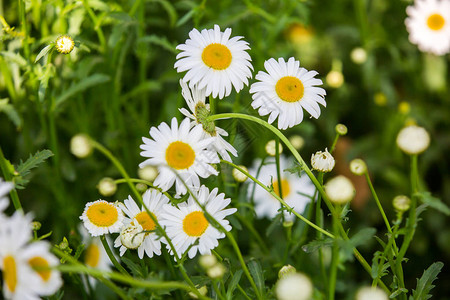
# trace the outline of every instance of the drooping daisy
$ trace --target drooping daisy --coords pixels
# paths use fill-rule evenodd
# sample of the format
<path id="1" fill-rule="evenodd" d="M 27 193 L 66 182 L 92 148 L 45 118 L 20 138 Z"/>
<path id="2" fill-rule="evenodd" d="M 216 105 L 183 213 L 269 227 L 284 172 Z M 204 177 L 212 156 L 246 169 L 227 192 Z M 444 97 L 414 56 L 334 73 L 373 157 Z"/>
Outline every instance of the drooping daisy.
<path id="1" fill-rule="evenodd" d="M 316 71 L 309 71 L 304 68 L 300 67 L 300 62 L 291 57 L 286 63 L 283 58 L 279 58 L 278 62 L 272 58 L 264 62 L 264 66 L 268 73 L 263 71 L 259 71 L 255 78 L 259 81 L 252 84 L 250 90 L 252 94 L 253 101 L 251 105 L 255 109 L 259 108 L 258 113 L 262 116 L 269 115 L 268 123 L 272 123 L 278 116 L 278 129 L 286 129 L 303 122 L 303 108 L 313 117 L 317 119 L 321 113 L 319 105 L 327 106 L 324 97 L 326 94 L 325 90 L 316 86 L 323 84 L 321 80 L 313 77 L 318 74 Z"/>
<path id="2" fill-rule="evenodd" d="M 108 202 L 104 200 L 99 200 L 87 203 L 83 212 L 82 216 L 80 218 L 83 222 L 85 227 L 89 232 L 93 236 L 98 236 L 106 234 L 111 233 L 119 232 L 123 224 L 124 217 L 121 210 L 118 208 L 116 204 Z"/>
<path id="3" fill-rule="evenodd" d="M 281 190 L 281 194 L 284 201 L 298 213 L 303 213 L 306 206 L 311 200 L 315 192 L 315 187 L 308 177 L 304 174 L 300 177 L 296 174 L 291 173 L 285 170 L 293 165 L 292 160 L 288 159 L 280 155 Z M 279 201 L 260 186 L 253 183 L 248 187 L 249 199 L 254 191 L 255 212 L 258 218 L 273 218 L 277 215 L 281 205 Z M 258 175 L 258 170 L 262 160 L 256 160 L 253 167 L 250 170 L 250 174 L 254 176 L 260 181 L 267 186 L 273 185 L 273 189 L 276 194 L 280 195 L 279 183 L 277 179 L 277 172 L 275 158 L 269 157 L 261 167 Z M 284 216 L 286 220 L 293 220 L 295 215 L 284 210 Z"/>
<path id="4" fill-rule="evenodd" d="M 142 157 L 150 157 L 138 166 L 142 168 L 147 165 L 153 165 L 158 167 L 159 174 L 154 181 L 154 185 L 166 191 L 175 184 L 177 195 L 186 194 L 187 190 L 184 183 L 190 188 L 197 189 L 200 185 L 200 181 L 199 176 L 203 178 L 218 174 L 211 164 L 220 162 L 216 153 L 207 149 L 214 140 L 214 138 L 203 138 L 203 131 L 201 127 L 191 127 L 189 118 L 184 119 L 178 128 L 177 118 L 173 118 L 170 127 L 164 122 L 157 127 L 150 128 L 150 135 L 153 139 L 143 137 L 144 144 L 140 145 Z"/>
<path id="5" fill-rule="evenodd" d="M 206 96 L 212 95 L 215 99 L 218 95 L 220 99 L 231 94 L 232 84 L 237 92 L 243 89 L 244 85 L 248 85 L 248 79 L 252 76 L 251 72 L 254 68 L 251 64 L 251 58 L 246 50 L 250 49 L 247 42 L 242 40 L 242 36 L 230 37 L 232 29 L 228 28 L 222 33 L 219 26 L 215 24 L 214 29 L 204 29 L 200 32 L 196 29 L 191 30 L 185 44 L 178 45 L 177 49 L 183 51 L 177 55 L 177 61 L 174 66 L 178 72 L 188 71 L 183 79 L 191 88 L 197 84 L 200 89 L 206 88 Z"/>
<path id="6" fill-rule="evenodd" d="M 188 105 L 191 112 L 184 108 L 179 109 L 182 114 L 195 121 L 192 123 L 202 127 L 203 131 L 203 138 L 211 137 L 215 138 L 214 142 L 208 148 L 218 153 L 223 159 L 231 162 L 231 158 L 228 152 L 230 152 L 233 156 L 237 157 L 237 152 L 235 148 L 225 140 L 222 136 L 228 136 L 228 133 L 220 127 L 215 126 L 214 121 L 207 120 L 207 117 L 211 115 L 209 104 L 205 104 L 205 89 L 198 89 L 197 84 L 191 90 L 184 81 L 180 79 L 180 84 L 182 88 L 182 94 Z"/>
<path id="7" fill-rule="evenodd" d="M 15 185 L 11 182 L 4 182 L 2 178 L 0 178 L 0 214 L 7 208 L 9 204 L 9 200 L 7 196 L 9 192 L 14 186 Z"/>
<path id="8" fill-rule="evenodd" d="M 166 231 L 174 246 L 179 257 L 192 245 L 188 253 L 189 258 L 193 258 L 198 252 L 203 255 L 206 254 L 211 254 L 211 250 L 218 246 L 218 239 L 225 237 L 225 234 L 212 226 L 206 218 L 200 206 L 195 201 L 191 194 L 186 202 L 179 204 L 177 208 L 169 204 L 164 206 L 165 213 L 162 214 L 161 226 L 166 226 Z M 210 192 L 206 186 L 201 186 L 198 192 L 193 192 L 200 204 L 204 205 L 207 212 L 229 232 L 231 227 L 225 217 L 237 212 L 237 208 L 232 208 L 224 209 L 232 201 L 228 198 L 225 199 L 225 194 L 221 193 L 219 195 L 216 187 Z M 171 250 L 169 246 L 167 248 Z"/>
<path id="9" fill-rule="evenodd" d="M 409 39 L 411 43 L 416 44 L 421 51 L 428 52 L 438 55 L 443 55 L 450 52 L 450 0 L 416 0 L 413 6 L 408 6 L 406 10 L 408 17 L 405 21 L 406 26 L 409 33 Z"/>
<path id="10" fill-rule="evenodd" d="M 140 245 L 137 249 L 139 258 L 143 259 L 144 253 L 149 257 L 152 258 L 154 254 L 159 255 L 161 254 L 161 238 L 153 231 L 156 229 L 156 225 L 148 213 L 145 208 L 146 207 L 155 218 L 160 222 L 161 215 L 163 212 L 163 206 L 169 203 L 168 198 L 156 189 L 148 189 L 143 195 L 143 200 L 145 205 L 140 208 L 130 195 L 120 207 L 126 215 L 125 220 L 126 225 L 137 223 L 142 227 L 145 237 Z M 120 247 L 120 257 L 126 252 L 127 248 L 123 244 L 121 240 L 121 235 L 115 239 L 114 247 Z"/>

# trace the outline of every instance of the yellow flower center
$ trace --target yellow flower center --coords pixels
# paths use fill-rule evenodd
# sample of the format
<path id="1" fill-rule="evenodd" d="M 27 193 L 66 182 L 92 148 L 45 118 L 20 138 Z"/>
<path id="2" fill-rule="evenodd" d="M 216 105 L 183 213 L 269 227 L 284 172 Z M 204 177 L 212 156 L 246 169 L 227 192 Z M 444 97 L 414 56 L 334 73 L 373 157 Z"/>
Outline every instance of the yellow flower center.
<path id="1" fill-rule="evenodd" d="M 99 262 L 100 256 L 100 250 L 98 246 L 92 242 L 86 250 L 85 257 L 85 264 L 91 267 L 97 267 Z"/>
<path id="2" fill-rule="evenodd" d="M 281 186 L 283 198 L 286 198 L 290 193 L 290 186 L 288 180 L 284 179 L 282 179 L 281 182 Z M 279 183 L 280 182 L 276 181 L 274 182 L 273 183 L 273 189 L 275 193 L 276 194 L 281 197 L 279 187 Z"/>
<path id="3" fill-rule="evenodd" d="M 3 272 L 3 277 L 7 287 L 9 291 L 14 292 L 17 284 L 17 276 L 16 265 L 15 260 L 13 256 L 7 255 L 3 260 L 3 267 L 4 265 Z"/>
<path id="4" fill-rule="evenodd" d="M 50 266 L 49 265 L 48 261 L 44 258 L 39 256 L 36 256 L 28 260 L 29 265 L 33 268 L 47 268 Z M 51 274 L 51 270 L 42 270 L 36 269 L 38 270 L 35 270 L 38 274 L 45 282 L 49 280 Z"/>
<path id="5" fill-rule="evenodd" d="M 442 16 L 442 15 L 435 13 L 437 14 L 432 14 L 432 15 L 428 17 L 427 22 L 428 27 L 433 30 L 436 31 L 437 31 L 443 28 L 445 24 L 445 20 Z"/>
<path id="6" fill-rule="evenodd" d="M 304 86 L 301 80 L 295 77 L 291 76 L 287 76 L 280 78 L 276 84 L 275 89 L 277 94 L 283 101 L 290 102 L 296 102 L 302 99 L 304 92 Z"/>
<path id="7" fill-rule="evenodd" d="M 156 224 L 155 223 L 150 216 L 146 211 L 145 211 L 138 213 L 135 217 L 135 218 L 142 227 L 144 231 L 150 231 L 155 229 L 156 228 Z M 152 212 L 152 216 L 156 219 L 156 217 Z"/>
<path id="8" fill-rule="evenodd" d="M 113 225 L 118 219 L 118 213 L 117 209 L 113 204 L 105 202 L 98 202 L 92 204 L 87 210 L 86 214 L 91 223 L 99 227 L 108 227 Z"/>
<path id="9" fill-rule="evenodd" d="M 186 169 L 193 165 L 195 158 L 195 152 L 189 144 L 183 142 L 177 141 L 171 143 L 166 150 L 166 160 L 168 165 L 173 168 L 178 170 L 182 169 Z"/>
<path id="10" fill-rule="evenodd" d="M 212 68 L 216 70 L 223 70 L 229 67 L 232 60 L 232 56 L 230 50 L 224 45 L 217 43 L 213 43 L 204 48 L 202 55 L 202 60 L 207 66 Z"/>
<path id="11" fill-rule="evenodd" d="M 183 221 L 183 229 L 185 233 L 189 236 L 198 237 L 202 235 L 205 231 L 209 225 L 209 223 L 202 212 L 200 211 L 196 211 L 186 215 L 186 216 Z"/>

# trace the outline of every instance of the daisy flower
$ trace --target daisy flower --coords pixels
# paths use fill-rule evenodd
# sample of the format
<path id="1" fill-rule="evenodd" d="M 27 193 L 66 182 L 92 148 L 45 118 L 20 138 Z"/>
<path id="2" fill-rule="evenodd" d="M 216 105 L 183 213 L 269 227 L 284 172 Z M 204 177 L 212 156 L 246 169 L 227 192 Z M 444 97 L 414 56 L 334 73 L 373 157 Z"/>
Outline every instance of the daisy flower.
<path id="1" fill-rule="evenodd" d="M 14 186 L 15 185 L 11 182 L 4 182 L 1 177 L 0 180 L 0 214 L 7 208 L 9 204 L 9 200 L 7 196 L 10 191 Z"/>
<path id="2" fill-rule="evenodd" d="M 191 112 L 184 108 L 179 109 L 182 114 L 194 121 L 192 123 L 202 127 L 203 131 L 203 138 L 214 137 L 215 141 L 209 146 L 209 150 L 212 150 L 216 152 L 225 160 L 231 162 L 231 158 L 228 152 L 230 152 L 233 156 L 237 157 L 237 152 L 235 148 L 225 140 L 222 136 L 228 136 L 227 132 L 221 128 L 215 126 L 214 121 L 208 121 L 207 117 L 211 115 L 209 105 L 205 103 L 205 89 L 199 89 L 196 84 L 191 90 L 183 80 L 180 80 L 180 84 L 182 88 L 182 94 Z"/>
<path id="3" fill-rule="evenodd" d="M 204 30 L 200 32 L 196 29 L 191 30 L 185 44 L 178 45 L 177 49 L 183 51 L 176 56 L 177 61 L 174 66 L 178 72 L 188 71 L 182 80 L 189 83 L 191 88 L 197 84 L 200 89 L 206 88 L 206 96 L 220 97 L 220 99 L 231 94 L 232 84 L 237 92 L 243 89 L 244 85 L 248 85 L 248 78 L 251 78 L 253 67 L 251 64 L 251 58 L 246 50 L 250 49 L 247 42 L 243 41 L 241 36 L 230 37 L 232 29 L 228 28 L 222 33 L 219 26 L 215 24 L 214 29 Z"/>
<path id="4" fill-rule="evenodd" d="M 225 234 L 212 226 L 206 218 L 201 207 L 196 202 L 191 194 L 187 201 L 178 205 L 178 208 L 169 204 L 164 206 L 165 213 L 162 214 L 161 225 L 166 226 L 166 231 L 174 246 L 179 257 L 191 246 L 188 253 L 189 258 L 193 258 L 198 252 L 203 255 L 207 254 L 211 254 L 211 250 L 218 246 L 218 239 L 224 238 Z M 226 194 L 222 193 L 218 194 L 218 189 L 214 188 L 211 193 L 207 187 L 201 186 L 198 192 L 194 193 L 200 204 L 204 206 L 207 212 L 228 231 L 232 229 L 225 217 L 236 212 L 236 208 L 224 209 L 232 201 L 228 198 L 224 198 Z"/>
<path id="5" fill-rule="evenodd" d="M 153 254 L 160 255 L 161 253 L 161 238 L 153 231 L 157 228 L 155 223 L 145 209 L 145 206 L 155 218 L 159 221 L 160 218 L 163 211 L 162 207 L 169 202 L 168 198 L 156 189 L 148 189 L 143 195 L 143 200 L 145 205 L 140 208 L 130 195 L 127 200 L 124 200 L 124 204 L 120 204 L 120 207 L 126 215 L 125 220 L 126 225 L 137 223 L 140 225 L 145 232 L 145 237 L 140 245 L 137 249 L 139 258 L 142 259 L 145 253 L 148 257 L 152 258 Z M 121 243 L 121 235 L 115 239 L 114 247 L 120 247 L 120 257 L 126 252 L 127 248 Z"/>
<path id="6" fill-rule="evenodd" d="M 421 51 L 428 52 L 438 55 L 443 55 L 450 52 L 450 0 L 416 0 L 414 6 L 407 7 L 406 11 L 408 16 L 405 21 L 406 26 L 409 33 L 409 39 L 411 43 L 416 44 Z"/>
<path id="7" fill-rule="evenodd" d="M 200 185 L 200 181 L 199 177 L 206 178 L 213 174 L 217 176 L 218 172 L 210 165 L 220 161 L 216 153 L 207 149 L 215 139 L 213 138 L 203 138 L 203 132 L 202 128 L 198 126 L 191 128 L 190 121 L 188 118 L 184 119 L 178 128 L 177 118 L 173 118 L 170 127 L 164 122 L 157 127 L 150 128 L 150 135 L 153 139 L 143 137 L 144 144 L 140 145 L 142 157 L 150 157 L 139 165 L 141 169 L 147 165 L 153 165 L 158 167 L 159 174 L 154 181 L 154 185 L 166 191 L 175 184 L 177 195 L 184 194 L 187 192 L 185 184 L 190 188 L 197 189 Z"/>
<path id="8" fill-rule="evenodd" d="M 311 200 L 314 195 L 315 189 L 314 185 L 305 174 L 300 177 L 296 174 L 291 173 L 285 170 L 293 165 L 292 161 L 280 155 L 281 190 L 283 200 L 298 213 L 303 213 L 306 206 Z M 266 217 L 272 219 L 277 215 L 281 205 L 279 201 L 260 186 L 252 182 L 248 189 L 248 197 L 251 198 L 254 189 L 255 214 L 258 218 L 262 218 Z M 264 165 L 260 168 L 258 174 L 258 169 L 261 164 L 261 160 L 256 160 L 253 167 L 248 172 L 260 181 L 267 186 L 273 185 L 273 189 L 276 194 L 280 195 L 279 184 L 277 177 L 275 158 L 271 157 L 266 160 Z M 294 220 L 295 215 L 284 210 L 284 216 L 286 220 Z"/>
<path id="9" fill-rule="evenodd" d="M 264 66 L 268 73 L 261 71 L 254 77 L 259 81 L 252 84 L 250 90 L 253 100 L 251 105 L 255 109 L 259 108 L 258 113 L 262 116 L 270 114 L 268 121 L 271 124 L 278 116 L 278 129 L 286 129 L 303 122 L 303 108 L 313 117 L 317 119 L 321 113 L 319 105 L 327 106 L 324 97 L 326 94 L 325 90 L 316 86 L 323 84 L 321 80 L 313 77 L 318 74 L 316 71 L 310 71 L 300 67 L 300 62 L 291 57 L 286 63 L 283 58 L 279 58 L 278 62 L 272 58 L 264 62 Z"/>
<path id="10" fill-rule="evenodd" d="M 83 212 L 82 216 L 80 218 L 84 223 L 85 228 L 87 229 L 92 236 L 98 236 L 106 234 L 111 233 L 119 232 L 123 224 L 124 217 L 121 210 L 113 203 L 108 202 L 104 200 L 98 200 L 96 201 L 87 203 Z"/>

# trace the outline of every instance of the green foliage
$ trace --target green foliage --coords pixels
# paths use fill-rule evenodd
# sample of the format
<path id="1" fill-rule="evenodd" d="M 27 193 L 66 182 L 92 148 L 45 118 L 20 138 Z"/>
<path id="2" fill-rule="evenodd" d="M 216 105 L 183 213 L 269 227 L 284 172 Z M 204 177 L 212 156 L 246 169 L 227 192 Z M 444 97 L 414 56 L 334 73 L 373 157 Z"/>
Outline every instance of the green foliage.
<path id="1" fill-rule="evenodd" d="M 448 216 L 450 215 L 450 208 L 438 198 L 432 196 L 430 192 L 421 192 L 423 193 L 418 193 L 414 196 L 416 196 L 425 204 L 443 213 Z"/>
<path id="2" fill-rule="evenodd" d="M 265 285 L 264 274 L 260 264 L 257 260 L 253 259 L 248 263 L 248 267 L 251 275 L 254 279 L 255 282 L 258 289 L 258 294 L 259 292 L 260 296 L 264 298 L 265 292 Z"/>
<path id="3" fill-rule="evenodd" d="M 434 288 L 433 281 L 437 279 L 437 277 L 444 265 L 442 262 L 434 262 L 429 268 L 425 270 L 421 278 L 417 280 L 417 286 L 415 290 L 413 290 L 412 296 L 408 299 L 413 300 L 424 300 L 429 299 L 433 296 L 429 294 L 430 290 Z"/>
<path id="4" fill-rule="evenodd" d="M 17 166 L 16 171 L 17 173 L 14 179 L 15 184 L 16 188 L 21 189 L 25 188 L 25 187 L 29 182 L 29 180 L 24 178 L 30 174 L 31 170 L 47 160 L 49 157 L 53 156 L 52 151 L 48 150 L 37 151 L 34 155 L 30 155 L 30 157 L 24 162 L 20 159 L 20 164 Z"/>

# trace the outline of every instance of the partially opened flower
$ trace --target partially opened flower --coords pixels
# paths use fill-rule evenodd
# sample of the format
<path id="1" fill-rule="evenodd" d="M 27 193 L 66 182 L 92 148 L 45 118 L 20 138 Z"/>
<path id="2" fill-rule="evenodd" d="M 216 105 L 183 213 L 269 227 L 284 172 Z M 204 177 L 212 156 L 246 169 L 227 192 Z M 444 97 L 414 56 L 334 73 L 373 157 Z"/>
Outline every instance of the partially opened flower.
<path id="1" fill-rule="evenodd" d="M 206 88 L 205 92 L 206 96 L 212 95 L 214 98 L 219 97 L 220 99 L 231 94 L 232 84 L 237 92 L 243 89 L 244 85 L 248 85 L 248 79 L 252 76 L 251 72 L 253 68 L 251 64 L 251 59 L 246 50 L 250 49 L 247 42 L 243 41 L 242 37 L 238 36 L 230 38 L 231 30 L 229 27 L 222 33 L 219 26 L 215 24 L 214 29 L 204 29 L 200 32 L 196 29 L 191 30 L 185 44 L 178 45 L 177 49 L 183 51 L 177 55 L 177 61 L 174 66 L 178 72 L 188 71 L 183 79 L 191 88 L 197 84 L 200 89 Z"/>
<path id="2" fill-rule="evenodd" d="M 224 238 L 225 234 L 211 225 L 205 216 L 201 207 L 195 201 L 191 194 L 187 201 L 178 205 L 178 208 L 169 204 L 164 206 L 165 211 L 162 215 L 161 225 L 166 226 L 166 231 L 174 246 L 178 256 L 181 256 L 191 246 L 188 253 L 189 258 L 193 258 L 198 252 L 203 255 L 206 254 L 211 254 L 211 250 L 218 246 L 218 239 Z M 214 188 L 211 192 L 206 186 L 201 186 L 198 192 L 194 192 L 194 194 L 201 205 L 204 205 L 206 211 L 229 232 L 232 228 L 228 221 L 224 218 L 236 212 L 237 208 L 231 208 L 225 209 L 231 202 L 230 198 L 225 198 L 225 194 L 222 193 L 218 194 L 218 189 Z M 169 246 L 167 247 L 172 252 Z"/>
<path id="3" fill-rule="evenodd" d="M 279 58 L 278 61 L 272 58 L 266 61 L 264 65 L 267 72 L 259 71 L 255 78 L 259 81 L 252 84 L 250 90 L 252 94 L 253 101 L 251 105 L 254 109 L 258 109 L 258 113 L 262 116 L 269 115 L 268 123 L 272 123 L 278 116 L 278 129 L 286 129 L 301 123 L 303 119 L 303 108 L 313 117 L 317 119 L 320 115 L 321 111 L 319 105 L 327 106 L 324 97 L 326 94 L 325 90 L 316 86 L 323 84 L 320 79 L 314 78 L 318 73 L 315 71 L 309 71 L 304 68 L 300 67 L 300 62 L 291 57 L 286 63 L 283 58 Z"/>
<path id="4" fill-rule="evenodd" d="M 96 201 L 87 203 L 83 212 L 82 216 L 80 218 L 83 222 L 85 227 L 89 232 L 93 236 L 98 236 L 106 234 L 111 233 L 119 232 L 123 225 L 123 221 L 124 217 L 121 210 L 117 206 L 116 204 L 108 202 L 104 200 L 98 200 Z"/>
<path id="5" fill-rule="evenodd" d="M 139 207 L 130 195 L 120 206 L 122 210 L 126 215 L 125 222 L 126 225 L 135 225 L 139 224 L 144 232 L 138 234 L 137 239 L 141 240 L 144 234 L 144 238 L 137 249 L 139 258 L 143 259 L 144 253 L 149 257 L 152 258 L 154 254 L 159 255 L 161 254 L 161 237 L 155 234 L 156 224 L 144 207 L 146 207 L 157 221 L 160 222 L 161 216 L 163 212 L 163 206 L 169 203 L 168 198 L 156 189 L 148 189 L 143 195 L 144 206 Z M 122 256 L 128 248 L 123 244 L 123 234 L 122 236 L 117 237 L 114 243 L 114 247 L 120 247 L 120 255 Z M 128 246 L 130 243 L 125 244 Z"/>
<path id="6" fill-rule="evenodd" d="M 271 157 L 265 161 L 264 165 L 259 168 L 262 160 L 256 160 L 253 167 L 248 172 L 267 186 L 273 185 L 273 191 L 278 195 L 282 197 L 284 201 L 298 213 L 303 213 L 306 206 L 311 200 L 314 195 L 315 188 L 309 178 L 304 174 L 300 177 L 296 174 L 285 170 L 293 165 L 292 160 L 288 159 L 283 156 L 280 156 L 281 185 L 277 178 L 277 171 L 275 162 L 275 158 Z M 248 189 L 248 197 L 251 198 L 254 189 L 255 212 L 258 218 L 273 218 L 278 214 L 281 204 L 278 200 L 264 189 L 255 183 L 251 183 Z M 295 218 L 294 214 L 285 211 L 284 214 L 285 219 L 291 221 Z"/>
<path id="7" fill-rule="evenodd" d="M 406 26 L 409 33 L 409 39 L 411 43 L 416 44 L 421 51 L 428 52 L 438 55 L 443 55 L 450 52 L 450 0 L 416 0 L 413 6 L 408 6 L 406 10 L 408 17 L 405 21 Z"/>
<path id="8" fill-rule="evenodd" d="M 150 158 L 140 164 L 139 167 L 142 168 L 147 165 L 153 165 L 158 167 L 159 174 L 154 181 L 154 185 L 166 191 L 175 184 L 177 195 L 184 194 L 187 192 L 185 184 L 190 188 L 197 189 L 200 185 L 200 181 L 199 177 L 206 178 L 212 175 L 217 175 L 218 173 L 211 164 L 220 162 L 216 153 L 206 149 L 216 140 L 213 138 L 204 138 L 202 128 L 197 126 L 191 129 L 190 120 L 187 118 L 182 121 L 179 127 L 177 119 L 173 117 L 170 128 L 164 121 L 157 128 L 153 126 L 150 130 L 150 135 L 153 139 L 143 137 L 143 144 L 139 147 L 142 149 L 141 156 Z"/>

